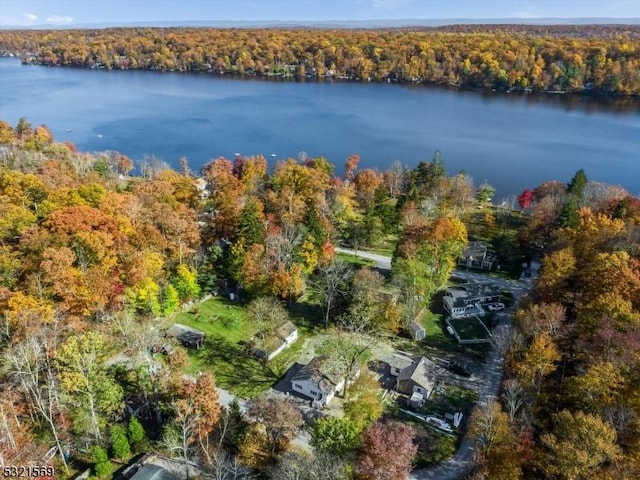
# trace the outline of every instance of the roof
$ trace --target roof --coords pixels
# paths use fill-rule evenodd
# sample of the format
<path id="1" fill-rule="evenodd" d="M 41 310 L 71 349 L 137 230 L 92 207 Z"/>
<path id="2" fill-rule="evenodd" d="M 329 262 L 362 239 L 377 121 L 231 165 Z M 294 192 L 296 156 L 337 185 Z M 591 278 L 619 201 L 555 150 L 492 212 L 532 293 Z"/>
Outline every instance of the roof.
<path id="1" fill-rule="evenodd" d="M 475 260 L 479 260 L 484 258 L 487 253 L 487 247 L 483 242 L 472 241 L 474 242 L 469 242 L 467 246 L 462 255 L 465 259 L 471 257 Z"/>
<path id="2" fill-rule="evenodd" d="M 398 381 L 412 380 L 417 385 L 422 387 L 426 390 L 431 390 L 436 382 L 437 381 L 438 367 L 432 362 L 425 357 L 421 357 L 420 360 L 414 363 L 409 367 L 401 371 L 398 376 Z"/>
<path id="3" fill-rule="evenodd" d="M 382 360 L 387 364 L 399 370 L 403 370 L 411 366 L 415 361 L 414 359 L 398 354 L 394 354 Z"/>
<path id="4" fill-rule="evenodd" d="M 203 336 L 205 335 L 205 333 L 196 329 L 187 326 L 182 324 L 176 323 L 167 329 L 166 333 L 171 336 L 177 337 L 184 334 L 197 334 Z"/>
<path id="5" fill-rule="evenodd" d="M 276 331 L 276 336 L 283 340 L 283 341 L 287 339 L 287 337 L 297 330 L 297 327 L 290 321 L 285 321 Z"/>
<path id="6" fill-rule="evenodd" d="M 419 324 L 414 321 L 410 322 L 408 327 L 410 331 L 415 333 L 416 332 L 425 330 L 423 326 Z"/>
<path id="7" fill-rule="evenodd" d="M 326 393 L 333 392 L 341 380 L 338 375 L 328 369 L 327 366 L 329 359 L 327 355 L 315 356 L 309 363 L 308 363 L 301 368 L 291 379 L 292 382 L 301 381 L 309 381 L 314 384 L 317 385 L 321 392 Z"/>
<path id="8" fill-rule="evenodd" d="M 272 334 L 266 335 L 262 341 L 257 343 L 258 349 L 270 353 L 278 349 L 297 328 L 291 321 L 286 321 L 277 328 Z M 251 337 L 254 342 L 256 337 Z"/>
<path id="9" fill-rule="evenodd" d="M 170 472 L 159 466 L 154 464 L 145 464 L 129 479 L 132 480 L 178 480 L 178 478 Z"/>

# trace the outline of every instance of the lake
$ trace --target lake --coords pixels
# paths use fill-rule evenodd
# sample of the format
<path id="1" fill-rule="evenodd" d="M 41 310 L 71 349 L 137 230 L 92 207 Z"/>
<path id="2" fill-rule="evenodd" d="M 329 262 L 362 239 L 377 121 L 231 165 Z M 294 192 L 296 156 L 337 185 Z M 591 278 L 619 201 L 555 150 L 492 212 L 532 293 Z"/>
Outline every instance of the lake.
<path id="1" fill-rule="evenodd" d="M 156 155 L 176 168 L 180 157 L 185 156 L 195 172 L 211 159 L 223 156 L 232 159 L 236 152 L 246 156 L 260 153 L 269 159 L 295 157 L 304 151 L 310 156 L 324 155 L 341 169 L 346 158 L 355 152 L 361 156 L 360 166 L 387 169 L 396 159 L 413 168 L 420 160 L 429 161 L 439 149 L 449 174 L 464 170 L 472 176 L 476 185 L 486 180 L 497 188 L 497 200 L 552 179 L 568 182 L 577 169 L 584 168 L 590 179 L 621 185 L 635 195 L 640 195 L 640 100 L 620 101 L 573 96 L 539 96 L 499 93 L 483 93 L 422 86 L 333 82 L 304 82 L 237 79 L 208 75 L 130 71 L 85 70 L 22 65 L 16 58 L 0 58 L 0 118 L 15 126 L 20 117 L 25 117 L 34 125 L 47 124 L 58 141 L 70 140 L 82 151 L 118 150 L 137 161 L 145 155 Z"/>

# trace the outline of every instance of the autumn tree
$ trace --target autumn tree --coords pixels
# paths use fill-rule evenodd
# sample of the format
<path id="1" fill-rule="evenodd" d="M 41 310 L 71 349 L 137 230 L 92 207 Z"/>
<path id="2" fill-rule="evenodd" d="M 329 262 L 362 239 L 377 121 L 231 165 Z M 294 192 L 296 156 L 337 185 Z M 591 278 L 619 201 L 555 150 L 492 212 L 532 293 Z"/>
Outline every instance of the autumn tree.
<path id="1" fill-rule="evenodd" d="M 411 468 L 413 458 L 417 451 L 417 445 L 413 444 L 414 432 L 410 426 L 399 422 L 376 422 L 364 432 L 357 460 L 356 471 L 357 478 L 364 480 L 405 480 Z"/>
<path id="2" fill-rule="evenodd" d="M 475 440 L 478 451 L 478 459 L 486 470 L 486 478 L 507 480 L 521 478 L 522 474 L 521 464 L 522 460 L 519 450 L 519 446 L 506 413 L 502 409 L 499 403 L 495 401 L 489 401 L 475 408 L 469 421 L 469 437 Z"/>
<path id="3" fill-rule="evenodd" d="M 209 436 L 213 431 L 220 417 L 221 406 L 218 402 L 218 395 L 213 377 L 209 372 L 199 375 L 196 381 L 185 380 L 178 394 L 180 398 L 174 402 L 175 410 L 175 417 L 168 437 L 175 442 L 174 449 L 180 452 L 184 459 L 189 459 L 192 446 L 198 446 L 203 454 L 207 455 Z"/>
<path id="4" fill-rule="evenodd" d="M 619 458 L 620 450 L 615 441 L 615 430 L 599 417 L 579 411 L 573 413 L 564 409 L 558 414 L 553 415 L 554 425 L 553 433 L 544 433 L 541 437 L 541 447 L 539 468 L 547 475 L 568 480 L 576 480 L 589 478 L 599 469 L 608 462 L 612 462 Z"/>
<path id="5" fill-rule="evenodd" d="M 348 387 L 348 398 L 344 403 L 344 409 L 345 417 L 352 421 L 358 431 L 362 431 L 381 417 L 384 409 L 381 396 L 381 389 L 377 379 L 373 374 L 366 370 L 361 372 L 357 379 Z"/>
<path id="6" fill-rule="evenodd" d="M 359 435 L 359 431 L 355 424 L 348 418 L 327 417 L 318 420 L 314 423 L 311 436 L 311 445 L 318 451 L 338 456 L 348 456 L 355 447 Z"/>
<path id="7" fill-rule="evenodd" d="M 422 222 L 405 226 L 401 237 L 393 256 L 392 270 L 395 281 L 399 283 L 401 288 L 422 296 L 427 303 L 435 291 L 442 286 L 454 268 L 457 257 L 461 255 L 467 240 L 466 228 L 460 220 L 453 218 L 439 218 L 427 224 Z"/>
<path id="8" fill-rule="evenodd" d="M 529 346 L 525 351 L 522 358 L 516 366 L 516 370 L 524 385 L 532 387 L 535 392 L 539 393 L 544 377 L 554 371 L 558 362 L 561 358 L 559 350 L 550 335 L 546 333 L 534 337 Z"/>
<path id="9" fill-rule="evenodd" d="M 290 441 L 303 423 L 303 417 L 292 401 L 286 398 L 278 397 L 263 397 L 253 401 L 248 410 L 248 415 L 259 427 L 263 429 L 267 440 L 268 455 L 272 458 L 278 453 L 286 449 Z"/>
<path id="10" fill-rule="evenodd" d="M 59 378 L 61 387 L 64 393 L 82 401 L 74 409 L 74 422 L 78 428 L 90 433 L 95 439 L 100 440 L 107 421 L 115 412 L 122 408 L 122 388 L 107 374 L 105 362 L 107 353 L 106 341 L 103 336 L 96 332 L 89 332 L 79 335 L 74 335 L 68 338 L 58 351 L 56 357 L 59 367 Z"/>

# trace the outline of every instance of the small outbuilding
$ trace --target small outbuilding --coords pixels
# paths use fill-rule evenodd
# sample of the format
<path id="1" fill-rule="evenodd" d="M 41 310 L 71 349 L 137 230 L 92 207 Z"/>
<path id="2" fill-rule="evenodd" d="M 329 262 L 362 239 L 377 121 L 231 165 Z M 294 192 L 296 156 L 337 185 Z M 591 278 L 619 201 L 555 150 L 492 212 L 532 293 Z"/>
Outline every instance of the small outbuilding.
<path id="1" fill-rule="evenodd" d="M 179 341 L 184 347 L 199 349 L 204 345 L 205 337 L 205 333 L 196 329 L 189 327 L 185 325 L 176 323 L 166 330 L 165 336 L 172 337 Z"/>
<path id="2" fill-rule="evenodd" d="M 414 321 L 411 321 L 408 326 L 408 330 L 411 336 L 414 340 L 421 340 L 425 338 L 425 333 L 426 335 L 425 329 L 423 326 L 418 323 Z"/>

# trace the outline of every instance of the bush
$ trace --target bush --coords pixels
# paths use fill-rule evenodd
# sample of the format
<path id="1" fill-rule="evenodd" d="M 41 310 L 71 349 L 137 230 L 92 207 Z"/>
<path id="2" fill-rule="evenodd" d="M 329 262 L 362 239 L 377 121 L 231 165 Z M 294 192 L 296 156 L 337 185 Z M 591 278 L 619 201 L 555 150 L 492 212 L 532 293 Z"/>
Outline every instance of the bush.
<path id="1" fill-rule="evenodd" d="M 129 422 L 128 426 L 129 440 L 135 447 L 139 446 L 141 442 L 145 439 L 146 435 L 144 428 L 141 424 L 136 417 L 132 417 Z"/>
<path id="2" fill-rule="evenodd" d="M 94 468 L 95 474 L 99 477 L 104 477 L 110 474 L 112 470 L 112 467 L 105 449 L 99 446 L 94 446 L 92 450 L 92 459 L 94 463 Z"/>
<path id="3" fill-rule="evenodd" d="M 125 430 L 121 425 L 113 425 L 110 430 L 111 438 L 111 445 L 112 453 L 114 457 L 119 459 L 127 457 L 130 455 L 130 445 L 126 435 Z"/>

